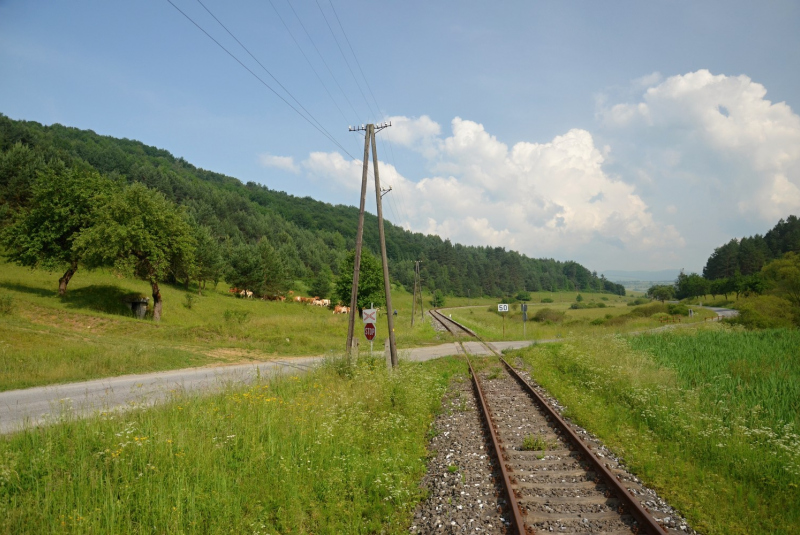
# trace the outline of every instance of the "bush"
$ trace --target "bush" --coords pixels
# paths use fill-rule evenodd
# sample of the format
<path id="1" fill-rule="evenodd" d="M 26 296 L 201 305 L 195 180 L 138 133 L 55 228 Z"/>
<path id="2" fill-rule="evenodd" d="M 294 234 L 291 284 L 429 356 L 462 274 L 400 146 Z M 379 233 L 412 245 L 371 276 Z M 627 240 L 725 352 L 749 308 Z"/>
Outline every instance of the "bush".
<path id="1" fill-rule="evenodd" d="M 565 319 L 565 314 L 562 312 L 548 308 L 545 308 L 538 310 L 532 319 L 538 322 L 542 322 L 559 323 Z"/>
<path id="2" fill-rule="evenodd" d="M 682 304 L 668 304 L 668 313 L 672 315 L 676 315 L 689 316 L 689 309 L 686 305 Z"/>
<path id="3" fill-rule="evenodd" d="M 737 317 L 725 320 L 730 323 L 742 325 L 749 329 L 762 329 L 790 327 L 800 324 L 800 311 L 796 307 L 793 311 L 791 303 L 787 300 L 773 295 L 761 295 L 742 299 L 738 301 L 737 307 L 740 313 Z"/>
<path id="4" fill-rule="evenodd" d="M 225 321 L 229 323 L 235 323 L 242 324 L 246 322 L 249 318 L 250 312 L 245 310 L 234 310 L 226 309 L 223 315 Z"/>
<path id="5" fill-rule="evenodd" d="M 650 300 L 649 299 L 641 298 L 641 297 L 633 300 L 627 303 L 627 306 L 637 306 L 646 304 L 650 302 Z"/>
<path id="6" fill-rule="evenodd" d="M 551 298 L 547 297 L 541 299 L 541 303 L 552 303 L 555 301 Z"/>
<path id="7" fill-rule="evenodd" d="M 603 325 L 608 320 L 605 318 L 596 318 L 589 323 L 592 325 Z"/>
<path id="8" fill-rule="evenodd" d="M 629 313 L 630 316 L 635 317 L 650 317 L 658 313 L 669 313 L 668 305 L 657 302 L 646 305 L 637 307 Z"/>
<path id="9" fill-rule="evenodd" d="M 439 308 L 445 306 L 445 298 L 443 292 L 437 288 L 434 293 L 431 303 L 434 308 Z"/>
<path id="10" fill-rule="evenodd" d="M 515 296 L 516 300 L 523 301 L 530 301 L 531 299 L 530 293 L 526 291 L 520 291 Z"/>

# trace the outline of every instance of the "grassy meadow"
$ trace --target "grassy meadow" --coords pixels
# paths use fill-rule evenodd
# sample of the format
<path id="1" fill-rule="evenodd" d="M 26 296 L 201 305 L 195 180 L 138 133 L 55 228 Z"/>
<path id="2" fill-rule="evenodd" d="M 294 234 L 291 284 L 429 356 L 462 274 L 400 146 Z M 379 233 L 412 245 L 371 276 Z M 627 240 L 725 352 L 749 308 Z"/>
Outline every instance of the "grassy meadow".
<path id="1" fill-rule="evenodd" d="M 613 333 L 620 334 L 654 329 L 667 324 L 661 321 L 671 315 L 661 312 L 646 316 L 628 316 L 639 307 L 628 306 L 632 298 L 612 295 L 581 292 L 584 304 L 593 303 L 602 307 L 575 309 L 569 307 L 576 302 L 577 292 L 548 293 L 532 294 L 532 300 L 528 305 L 528 321 L 523 330 L 522 313 L 518 304 L 512 304 L 505 318 L 497 311 L 496 301 L 489 306 L 474 306 L 446 311 L 452 318 L 469 327 L 485 340 L 548 340 L 563 339 L 576 336 L 589 336 Z M 681 324 L 701 323 L 716 317 L 715 312 L 691 306 L 694 310 L 694 317 L 680 316 Z M 534 321 L 534 315 L 545 309 L 551 312 L 544 321 Z M 540 299 L 550 299 L 554 302 L 542 303 Z"/>
<path id="2" fill-rule="evenodd" d="M 407 531 L 411 513 L 422 493 L 419 481 L 425 471 L 429 428 L 450 377 L 465 374 L 464 362 L 451 357 L 422 364 L 404 363 L 397 372 L 388 372 L 382 360 L 363 360 L 353 367 L 331 362 L 312 373 L 258 382 L 245 389 L 235 387 L 208 397 L 176 394 L 172 400 L 155 408 L 101 415 L 85 420 L 73 420 L 0 438 L 0 532 L 5 533 L 401 533 Z"/>
<path id="3" fill-rule="evenodd" d="M 176 286 L 162 285 L 164 303 L 162 322 L 134 319 L 122 299 L 129 294 L 150 295 L 149 283 L 120 277 L 101 271 L 79 271 L 70 283 L 67 295 L 63 299 L 56 296 L 58 274 L 24 268 L 0 262 L 0 391 L 26 387 L 133 373 L 140 373 L 193 366 L 263 360 L 278 356 L 331 354 L 343 350 L 347 331 L 347 315 L 335 315 L 326 308 L 298 304 L 239 299 L 230 294 L 225 284 L 204 290 L 201 295 Z M 428 322 L 417 321 L 410 327 L 411 295 L 399 287 L 393 291 L 393 304 L 399 314 L 395 329 L 398 347 L 403 348 L 444 342 L 443 335 L 435 331 Z M 386 331 L 385 316 L 379 321 L 375 347 L 382 349 Z M 305 295 L 304 288 L 298 285 L 297 295 Z M 431 296 L 425 296 L 427 308 Z M 455 305 L 462 300 L 451 299 Z"/>
<path id="4" fill-rule="evenodd" d="M 682 512 L 699 532 L 711 534 L 796 533 L 800 522 L 800 370 L 800 332 L 793 330 L 747 331 L 709 323 L 694 328 L 630 336 L 578 336 L 561 344 L 533 346 L 515 353 L 530 368 L 535 379 L 567 407 L 568 416 L 598 435 L 610 448 L 622 456 L 632 470 Z"/>

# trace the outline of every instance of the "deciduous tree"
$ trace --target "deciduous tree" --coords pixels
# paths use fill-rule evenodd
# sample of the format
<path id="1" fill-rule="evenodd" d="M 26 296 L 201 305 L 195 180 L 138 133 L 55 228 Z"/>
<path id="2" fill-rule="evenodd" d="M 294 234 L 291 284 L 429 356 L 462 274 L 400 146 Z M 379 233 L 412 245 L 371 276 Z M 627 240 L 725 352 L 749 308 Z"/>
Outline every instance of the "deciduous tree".
<path id="1" fill-rule="evenodd" d="M 183 211 L 159 192 L 150 189 L 140 183 L 135 183 L 125 188 L 106 196 L 105 201 L 94 213 L 92 226 L 83 231 L 75 241 L 75 245 L 84 255 L 84 262 L 89 266 L 111 266 L 124 273 L 130 273 L 150 282 L 153 300 L 153 320 L 160 321 L 162 312 L 162 296 L 158 285 L 177 270 L 188 271 L 194 262 L 195 241 L 189 222 Z"/>
<path id="2" fill-rule="evenodd" d="M 66 293 L 68 283 L 77 270 L 83 252 L 73 245 L 77 235 L 91 224 L 93 211 L 99 206 L 102 196 L 112 191 L 114 184 L 111 180 L 92 170 L 67 167 L 58 161 L 41 170 L 32 184 L 27 208 L 20 210 L 0 235 L 9 259 L 21 265 L 53 271 L 65 270 L 59 281 L 58 292 L 62 297 Z"/>

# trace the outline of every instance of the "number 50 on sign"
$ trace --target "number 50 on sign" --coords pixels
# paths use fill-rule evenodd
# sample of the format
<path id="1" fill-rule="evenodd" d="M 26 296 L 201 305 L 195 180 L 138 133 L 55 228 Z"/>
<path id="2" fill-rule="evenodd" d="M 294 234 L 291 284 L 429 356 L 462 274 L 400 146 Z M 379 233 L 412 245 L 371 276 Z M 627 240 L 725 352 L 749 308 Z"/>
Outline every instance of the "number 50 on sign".
<path id="1" fill-rule="evenodd" d="M 498 304 L 498 312 L 508 312 L 509 310 L 509 305 L 507 304 Z"/>

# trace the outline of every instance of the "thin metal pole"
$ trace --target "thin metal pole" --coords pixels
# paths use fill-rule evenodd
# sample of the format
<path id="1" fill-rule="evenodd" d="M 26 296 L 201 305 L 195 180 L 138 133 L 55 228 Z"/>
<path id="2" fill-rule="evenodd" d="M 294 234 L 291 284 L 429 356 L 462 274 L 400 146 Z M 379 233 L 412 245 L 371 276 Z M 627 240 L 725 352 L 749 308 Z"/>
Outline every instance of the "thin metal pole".
<path id="1" fill-rule="evenodd" d="M 364 155 L 362 177 L 361 193 L 358 224 L 356 239 L 356 247 L 354 261 L 354 269 L 351 293 L 350 312 L 348 324 L 348 331 L 346 345 L 346 354 L 350 356 L 353 344 L 355 319 L 358 313 L 357 300 L 362 247 L 362 242 L 367 184 L 369 154 L 370 130 L 367 130 L 365 137 Z M 374 149 L 374 139 L 373 141 L 373 151 Z"/>
<path id="2" fill-rule="evenodd" d="M 385 240 L 384 226 L 382 208 L 382 202 L 375 137 L 373 123 L 367 126 L 371 140 L 373 159 L 373 168 L 375 180 L 376 199 L 380 242 L 383 267 L 384 284 L 387 310 L 387 319 L 389 334 L 391 362 L 393 368 L 397 367 L 398 363 L 396 346 L 394 332 L 393 311 L 391 299 L 391 291 L 389 275 L 388 262 Z"/>

